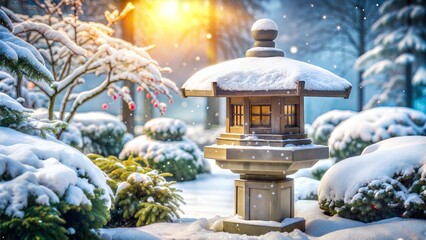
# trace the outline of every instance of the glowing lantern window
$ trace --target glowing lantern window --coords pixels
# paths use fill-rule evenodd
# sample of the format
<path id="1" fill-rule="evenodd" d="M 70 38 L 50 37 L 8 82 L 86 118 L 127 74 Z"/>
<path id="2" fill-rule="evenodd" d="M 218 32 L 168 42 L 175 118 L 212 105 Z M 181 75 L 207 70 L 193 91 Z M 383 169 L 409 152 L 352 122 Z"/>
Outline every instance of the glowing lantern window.
<path id="1" fill-rule="evenodd" d="M 233 125 L 236 126 L 243 126 L 244 118 L 243 119 L 244 113 L 244 109 L 242 105 L 232 105 L 233 111 Z"/>
<path id="2" fill-rule="evenodd" d="M 271 105 L 252 105 L 251 108 L 251 126 L 258 127 L 271 127 Z"/>
<path id="3" fill-rule="evenodd" d="M 285 127 L 296 127 L 297 125 L 297 105 L 295 104 L 287 104 L 289 105 L 284 105 L 284 116 L 286 120 L 285 121 Z"/>

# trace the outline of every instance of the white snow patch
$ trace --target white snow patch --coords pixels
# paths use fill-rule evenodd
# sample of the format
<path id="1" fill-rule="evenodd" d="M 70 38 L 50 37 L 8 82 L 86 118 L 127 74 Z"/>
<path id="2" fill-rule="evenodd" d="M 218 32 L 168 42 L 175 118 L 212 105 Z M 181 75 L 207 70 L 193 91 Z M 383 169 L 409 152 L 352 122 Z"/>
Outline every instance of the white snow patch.
<path id="1" fill-rule="evenodd" d="M 324 176 L 321 182 L 319 192 L 319 201 L 326 200 L 334 200 L 341 199 L 348 203 L 355 195 L 361 186 L 369 183 L 374 180 L 387 178 L 391 178 L 395 173 L 407 171 L 415 167 L 419 167 L 426 163 L 426 137 L 418 136 L 407 136 L 405 137 L 399 137 L 391 138 L 367 147 L 360 156 L 349 158 L 339 162 L 331 167 Z"/>
<path id="2" fill-rule="evenodd" d="M 145 131 L 158 132 L 156 133 L 165 132 L 169 132 L 173 134 L 179 133 L 183 135 L 185 135 L 187 131 L 186 125 L 182 120 L 170 118 L 160 117 L 162 118 L 156 118 L 152 119 L 145 123 L 144 128 Z"/>
<path id="3" fill-rule="evenodd" d="M 212 83 L 215 81 L 220 89 L 232 91 L 255 91 L 262 90 L 266 91 L 273 90 L 295 90 L 297 86 L 298 81 L 305 81 L 305 90 L 336 91 L 344 91 L 352 85 L 346 80 L 322 68 L 306 63 L 284 57 L 277 57 L 263 58 L 251 57 L 249 58 L 240 58 L 220 63 L 203 69 L 194 74 L 182 87 L 186 90 L 212 90 Z"/>
<path id="4" fill-rule="evenodd" d="M 278 27 L 276 23 L 273 20 L 269 19 L 258 19 L 252 26 L 251 31 L 262 30 L 274 30 L 278 31 Z"/>
<path id="5" fill-rule="evenodd" d="M 418 135 L 426 134 L 426 115 L 419 111 L 408 108 L 400 107 L 378 107 L 376 108 L 368 109 L 348 119 L 337 126 L 333 131 L 330 136 L 328 143 L 331 149 L 343 150 L 353 139 L 360 138 L 364 141 L 370 142 L 375 142 L 395 136 Z"/>
<path id="6" fill-rule="evenodd" d="M 32 112 L 31 110 L 24 107 L 15 100 L 6 94 L 1 92 L 0 93 L 0 106 L 2 106 L 11 110 L 19 112 Z M 1 116 L 0 116 L 1 119 L 3 117 Z"/>
<path id="7" fill-rule="evenodd" d="M 130 155 L 137 156 L 141 156 L 145 158 L 151 158 L 157 163 L 162 162 L 167 160 L 165 159 L 174 159 L 178 160 L 182 159 L 193 160 L 199 166 L 203 165 L 203 155 L 196 144 L 184 136 L 181 141 L 159 141 L 153 140 L 149 138 L 145 135 L 141 135 L 131 140 L 125 144 L 119 156 L 120 159 L 124 159 L 125 157 Z M 192 152 L 193 156 L 188 152 Z"/>
<path id="8" fill-rule="evenodd" d="M 315 179 L 304 177 L 294 178 L 294 199 L 295 201 L 300 200 L 311 198 L 311 200 L 313 196 L 317 195 L 318 189 L 320 183 L 321 182 Z"/>
<path id="9" fill-rule="evenodd" d="M 90 204 L 86 196 L 82 191 L 87 191 L 88 194 L 92 194 L 95 186 L 104 190 L 103 194 L 101 198 L 105 199 L 108 207 L 111 205 L 111 199 L 112 191 L 107 185 L 104 173 L 98 168 L 85 156 L 73 148 L 66 145 L 56 140 L 49 140 L 34 136 L 24 134 L 8 128 L 0 127 L 0 174 L 9 173 L 13 179 L 6 181 L 0 182 L 0 209 L 4 209 L 7 215 L 18 217 L 24 217 L 23 209 L 27 206 L 28 197 L 31 195 L 35 197 L 37 202 L 44 205 L 51 203 L 57 203 L 64 196 L 66 201 L 73 205 Z"/>

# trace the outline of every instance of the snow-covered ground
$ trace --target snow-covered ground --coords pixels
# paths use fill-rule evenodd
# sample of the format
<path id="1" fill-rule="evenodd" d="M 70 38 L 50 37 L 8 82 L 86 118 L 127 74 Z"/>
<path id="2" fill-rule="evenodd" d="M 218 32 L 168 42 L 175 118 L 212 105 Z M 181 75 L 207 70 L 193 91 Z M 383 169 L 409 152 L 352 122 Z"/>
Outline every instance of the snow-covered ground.
<path id="1" fill-rule="evenodd" d="M 104 239 L 123 240 L 142 239 L 146 240 L 155 239 L 230 239 L 234 240 L 277 239 L 322 239 L 338 240 L 345 239 L 376 239 L 380 240 L 411 239 L 426 240 L 426 220 L 394 218 L 371 223 L 367 223 L 346 219 L 336 216 L 331 217 L 324 214 L 315 200 L 302 200 L 296 202 L 295 217 L 302 217 L 306 219 L 306 229 L 304 233 L 298 230 L 288 233 L 271 232 L 261 236 L 251 236 L 225 233 L 217 230 L 221 228 L 221 221 L 226 218 L 232 217 L 234 209 L 233 204 L 233 188 L 234 180 L 239 176 L 227 170 L 221 169 L 215 165 L 213 160 L 208 160 L 212 166 L 212 174 L 199 175 L 196 181 L 179 183 L 175 186 L 183 190 L 182 195 L 186 201 L 186 205 L 182 207 L 184 214 L 175 223 L 158 223 L 136 228 L 126 228 L 102 229 Z"/>
<path id="2" fill-rule="evenodd" d="M 181 216 L 183 217 L 188 218 L 212 218 L 218 215 L 223 216 L 232 216 L 234 213 L 233 204 L 234 206 L 234 180 L 238 178 L 239 174 L 234 174 L 229 170 L 219 168 L 216 164 L 214 160 L 208 159 L 207 160 L 212 168 L 212 174 L 200 174 L 195 181 L 190 181 L 177 183 L 175 187 L 182 190 L 182 196 L 187 204 L 180 208 L 186 213 Z"/>

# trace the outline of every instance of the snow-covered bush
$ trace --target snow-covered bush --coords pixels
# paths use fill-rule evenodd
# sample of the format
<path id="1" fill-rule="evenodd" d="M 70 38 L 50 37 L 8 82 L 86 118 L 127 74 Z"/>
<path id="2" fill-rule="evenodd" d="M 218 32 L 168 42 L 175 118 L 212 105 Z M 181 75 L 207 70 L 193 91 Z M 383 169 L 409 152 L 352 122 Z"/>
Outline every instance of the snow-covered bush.
<path id="1" fill-rule="evenodd" d="M 150 135 L 143 135 L 139 136 L 125 144 L 123 149 L 119 156 L 122 159 L 131 155 L 140 156 L 148 160 L 152 167 L 162 172 L 168 172 L 173 174 L 173 178 L 177 181 L 184 181 L 191 180 L 196 178 L 197 173 L 209 172 L 209 165 L 205 160 L 201 151 L 197 145 L 186 137 L 186 126 L 184 122 L 175 119 L 161 118 L 156 118 L 147 122 L 144 127 L 144 132 Z M 159 139 L 164 139 L 163 141 L 154 139 L 148 136 L 155 137 Z"/>
<path id="2" fill-rule="evenodd" d="M 31 117 L 32 110 L 25 108 L 18 102 L 9 96 L 4 93 L 0 92 L 0 127 L 7 127 L 27 134 L 45 137 L 49 134 L 52 136 L 58 131 L 66 126 L 66 123 L 56 120 L 51 121 L 47 119 L 42 119 L 38 120 Z"/>
<path id="3" fill-rule="evenodd" d="M 331 214 L 337 214 L 343 217 L 367 222 L 394 217 L 426 218 L 426 137 L 420 136 L 408 136 L 391 138 L 369 146 L 363 151 L 362 155 L 347 159 L 336 164 L 328 170 L 321 181 L 319 192 L 320 208 Z"/>
<path id="4" fill-rule="evenodd" d="M 319 160 L 315 165 L 310 168 L 306 168 L 300 169 L 295 173 L 287 177 L 294 179 L 294 201 L 303 200 L 318 200 L 318 187 L 323 176 L 328 169 L 336 162 L 332 159 Z"/>
<path id="5" fill-rule="evenodd" d="M 309 134 L 313 141 L 313 143 L 323 145 L 327 145 L 329 137 L 334 128 L 343 121 L 356 114 L 357 113 L 352 111 L 346 110 L 332 110 L 321 115 L 313 121 L 310 129 Z"/>
<path id="6" fill-rule="evenodd" d="M 102 171 L 98 168 L 86 157 L 76 150 L 56 140 L 48 140 L 18 132 L 10 128 L 0 127 L 0 231 L 3 239 L 98 239 L 97 229 L 105 225 L 108 219 L 112 192 L 106 183 L 106 179 Z"/>
<path id="7" fill-rule="evenodd" d="M 88 157 L 102 170 L 111 178 L 108 183 L 115 192 L 115 206 L 111 211 L 112 218 L 108 225 L 111 227 L 128 226 L 138 226 L 145 225 L 157 222 L 171 221 L 179 217 L 178 211 L 181 211 L 179 207 L 183 203 L 183 199 L 179 194 L 180 191 L 171 186 L 176 182 L 168 182 L 163 178 L 171 175 L 167 173 L 160 173 L 156 170 L 149 168 L 149 163 L 141 158 L 134 158 L 131 156 L 126 160 L 121 161 L 115 157 L 112 156 L 105 158 L 99 155 L 89 154 Z M 146 167 L 144 167 L 138 162 L 143 162 Z"/>
<path id="8" fill-rule="evenodd" d="M 144 126 L 143 131 L 145 135 L 154 140 L 161 141 L 178 141 L 182 140 L 182 137 L 186 134 L 187 130 L 186 124 L 182 120 L 169 118 L 158 118 L 148 121 Z"/>
<path id="9" fill-rule="evenodd" d="M 69 125 L 78 129 L 82 139 L 82 143 L 79 148 L 84 154 L 92 153 L 107 156 L 112 155 L 117 156 L 120 152 L 124 144 L 123 141 L 127 130 L 125 125 L 113 115 L 102 112 L 89 112 L 85 113 L 77 113 Z M 65 133 L 67 142 L 73 141 L 72 135 L 68 136 Z M 61 139 L 65 139 L 62 136 L 61 134 Z M 69 131 L 73 131 L 71 128 Z"/>
<path id="10" fill-rule="evenodd" d="M 422 112 L 407 108 L 399 107 L 380 107 L 366 110 L 348 119 L 337 126 L 331 134 L 329 139 L 330 155 L 338 160 L 341 160 L 349 157 L 358 155 L 369 145 L 391 137 L 415 135 L 426 135 L 426 115 Z"/>
<path id="11" fill-rule="evenodd" d="M 318 180 L 306 177 L 299 177 L 294 179 L 294 201 L 303 200 L 317 200 L 318 198 L 318 187 L 320 183 L 320 181 Z"/>

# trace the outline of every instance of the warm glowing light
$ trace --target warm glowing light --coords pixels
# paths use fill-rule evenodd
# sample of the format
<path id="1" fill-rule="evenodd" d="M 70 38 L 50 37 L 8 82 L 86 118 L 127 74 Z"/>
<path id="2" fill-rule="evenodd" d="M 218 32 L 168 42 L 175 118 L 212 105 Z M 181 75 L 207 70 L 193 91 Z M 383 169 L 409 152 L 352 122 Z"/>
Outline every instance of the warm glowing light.
<path id="1" fill-rule="evenodd" d="M 212 34 L 208 33 L 207 32 L 206 37 L 207 39 L 211 39 L 212 38 Z"/>
<path id="2" fill-rule="evenodd" d="M 208 16 L 208 8 L 200 1 L 194 1 L 172 0 L 163 0 L 159 1 L 156 0 L 152 2 L 152 6 L 156 16 L 158 16 L 157 20 L 159 25 L 173 30 L 174 32 L 179 31 L 184 31 L 200 25 L 200 21 L 207 21 L 199 16 Z"/>
<path id="3" fill-rule="evenodd" d="M 158 6 L 159 12 L 161 17 L 166 18 L 174 19 L 178 18 L 179 12 L 179 6 L 176 0 L 169 0 L 167 1 L 162 1 L 158 3 L 160 5 Z"/>
<path id="4" fill-rule="evenodd" d="M 296 54 L 298 52 L 298 48 L 296 46 L 292 46 L 290 49 L 290 51 L 292 54 Z"/>

